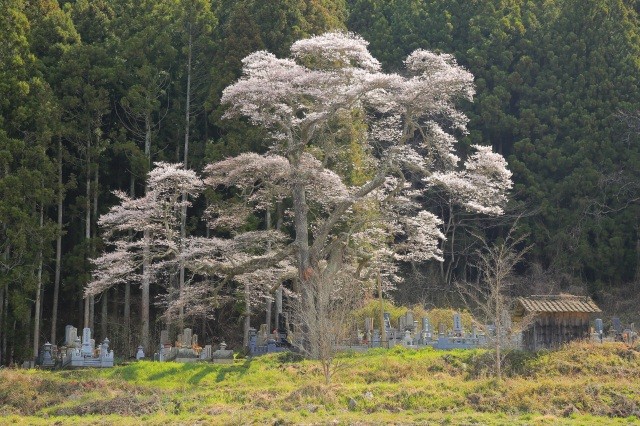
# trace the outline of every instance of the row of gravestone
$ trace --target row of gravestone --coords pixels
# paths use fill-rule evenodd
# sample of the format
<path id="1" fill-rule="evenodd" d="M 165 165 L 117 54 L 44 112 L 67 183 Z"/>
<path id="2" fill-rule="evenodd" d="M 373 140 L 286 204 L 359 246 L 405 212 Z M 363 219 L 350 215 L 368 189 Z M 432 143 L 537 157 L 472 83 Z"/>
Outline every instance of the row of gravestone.
<path id="1" fill-rule="evenodd" d="M 612 317 L 612 326 L 610 330 L 611 339 L 615 341 L 624 342 L 630 344 L 635 344 L 638 339 L 638 334 L 635 329 L 635 323 L 632 323 L 624 327 L 619 317 Z M 600 318 L 596 318 L 595 321 L 594 333 L 596 338 L 601 342 L 605 339 L 604 327 L 604 321 Z"/>
<path id="2" fill-rule="evenodd" d="M 110 340 L 106 337 L 103 342 L 97 346 L 94 339 L 91 336 L 91 332 L 90 328 L 84 328 L 81 340 L 77 333 L 77 328 L 67 324 L 65 328 L 65 339 L 63 347 L 58 347 L 48 342 L 41 347 L 36 361 L 36 364 L 42 368 L 71 368 L 94 367 L 105 368 L 114 366 L 114 351 L 109 349 Z"/>
<path id="3" fill-rule="evenodd" d="M 213 350 L 213 345 L 198 346 L 198 335 L 193 333 L 191 328 L 186 328 L 178 336 L 174 345 L 169 339 L 169 334 L 168 330 L 162 330 L 160 337 L 160 345 L 158 350 L 154 355 L 153 360 L 162 362 L 171 361 L 187 363 L 201 361 L 210 361 L 216 363 L 233 363 L 234 356 L 232 350 L 226 349 L 226 343 L 222 342 L 217 350 Z"/>
<path id="4" fill-rule="evenodd" d="M 91 336 L 91 329 L 83 328 L 82 339 L 78 336 L 78 329 L 68 324 L 65 328 L 64 346 L 59 347 L 47 342 L 41 348 L 35 363 L 42 368 L 50 368 L 113 367 L 114 363 L 114 351 L 109 349 L 110 340 L 106 337 L 103 342 L 96 346 L 96 342 Z M 207 345 L 203 348 L 198 345 L 198 336 L 189 328 L 185 328 L 179 336 L 174 346 L 169 342 L 167 329 L 161 332 L 161 344 L 159 350 L 154 355 L 154 360 L 163 361 L 191 362 L 196 361 L 211 361 L 215 363 L 233 363 L 233 350 L 226 350 L 226 344 L 222 342 L 217 350 L 213 350 L 212 345 Z M 145 358 L 144 349 L 139 345 L 135 358 L 139 360 Z M 33 367 L 33 363 L 25 362 L 24 367 Z"/>
<path id="5" fill-rule="evenodd" d="M 260 329 L 249 328 L 249 354 L 253 356 L 276 352 L 282 352 L 292 350 L 293 346 L 291 343 L 291 335 L 289 327 L 288 318 L 286 314 L 280 313 L 277 318 L 277 328 L 270 332 L 267 324 L 261 324 Z"/>
<path id="6" fill-rule="evenodd" d="M 463 348 L 474 348 L 486 344 L 486 335 L 478 332 L 477 328 L 473 326 L 470 333 L 466 333 L 463 327 L 460 313 L 453 314 L 453 330 L 448 332 L 443 324 L 439 324 L 438 333 L 434 333 L 429 318 L 421 318 L 421 329 L 418 328 L 419 321 L 414 320 L 413 312 L 408 312 L 399 318 L 397 328 L 392 328 L 390 313 L 385 312 L 383 316 L 385 328 L 386 340 L 382 338 L 380 331 L 373 328 L 373 318 L 365 318 L 364 332 L 357 330 L 356 345 L 370 347 L 393 346 L 400 344 L 409 347 L 431 346 L 440 349 Z M 487 330 L 491 330 L 491 326 L 487 326 Z"/>

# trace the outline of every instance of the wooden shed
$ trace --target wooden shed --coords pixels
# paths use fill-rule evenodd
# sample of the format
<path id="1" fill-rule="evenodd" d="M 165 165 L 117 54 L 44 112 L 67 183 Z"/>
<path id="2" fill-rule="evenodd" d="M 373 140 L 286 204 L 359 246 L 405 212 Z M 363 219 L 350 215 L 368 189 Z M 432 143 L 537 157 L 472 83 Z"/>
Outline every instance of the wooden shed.
<path id="1" fill-rule="evenodd" d="M 534 351 L 541 349 L 556 349 L 568 342 L 579 339 L 586 339 L 590 337 L 590 319 L 593 313 L 602 312 L 590 297 L 561 294 L 563 295 L 538 295 L 527 297 L 521 297 L 517 299 L 513 316 L 514 322 L 525 322 L 522 334 L 522 341 L 524 349 Z"/>

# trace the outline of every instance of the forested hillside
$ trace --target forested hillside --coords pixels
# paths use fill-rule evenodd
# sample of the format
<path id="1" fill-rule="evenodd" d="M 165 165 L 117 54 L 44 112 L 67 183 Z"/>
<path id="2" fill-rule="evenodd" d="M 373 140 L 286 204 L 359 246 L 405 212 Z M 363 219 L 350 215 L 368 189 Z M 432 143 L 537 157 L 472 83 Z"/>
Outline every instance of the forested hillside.
<path id="1" fill-rule="evenodd" d="M 450 52 L 475 75 L 478 94 L 468 109 L 471 118 L 469 143 L 491 144 L 507 157 L 514 175 L 513 212 L 526 214 L 523 230 L 530 233 L 529 241 L 536 247 L 529 259 L 560 274 L 566 273 L 588 286 L 591 291 L 637 281 L 639 252 L 638 215 L 639 166 L 637 125 L 630 129 L 628 120 L 633 113 L 637 124 L 640 101 L 639 65 L 640 49 L 638 3 L 633 1 L 463 1 L 441 2 L 357 0 L 352 2 L 348 26 L 371 42 L 370 48 L 390 68 L 397 68 L 403 55 L 418 47 Z"/>
<path id="2" fill-rule="evenodd" d="M 249 151 L 265 152 L 267 135 L 243 118 L 223 119 L 222 91 L 240 76 L 243 57 L 263 48 L 283 58 L 294 41 L 333 29 L 354 31 L 370 42 L 369 49 L 386 71 L 403 73 L 403 59 L 418 47 L 451 54 L 475 76 L 476 100 L 462 106 L 470 118 L 467 136 L 462 135 L 461 158 L 470 154 L 472 145 L 489 145 L 506 157 L 515 182 L 506 214 L 497 220 L 461 211 L 444 198 L 432 208 L 445 215 L 444 263 L 402 265 L 406 278 L 396 297 L 418 304 L 429 293 L 475 274 L 468 258 L 476 246 L 471 233 L 481 231 L 490 239 L 499 239 L 519 215 L 519 231 L 534 245 L 521 272 L 524 276 L 534 271 L 555 283 L 554 291 L 578 285 L 595 296 L 640 285 L 640 25 L 636 0 L 508 0 L 431 2 L 418 0 L 140 0 L 84 0 L 60 2 L 53 0 L 0 0 L 0 311 L 0 364 L 30 358 L 39 342 L 60 342 L 65 324 L 90 324 L 99 339 L 108 335 L 122 354 L 137 346 L 144 293 L 137 284 L 126 283 L 85 299 L 84 288 L 92 279 L 92 261 L 106 249 L 98 219 L 118 202 L 114 189 L 136 197 L 148 191 L 146 176 L 155 162 L 180 163 L 200 174 L 207 163 Z M 211 322 L 205 317 L 188 319 L 201 336 L 240 336 L 243 301 L 235 301 L 236 287 L 228 285 L 219 299 Z M 181 233 L 210 236 L 201 215 L 207 205 L 234 194 L 209 191 L 189 208 Z M 362 152 L 345 150 L 349 180 L 360 180 Z M 179 274 L 168 277 L 163 286 L 149 288 L 151 301 L 178 285 Z M 152 309 L 151 334 L 161 330 L 160 309 Z M 359 117 L 353 117 L 346 145 L 358 138 Z M 245 229 L 262 228 L 269 219 L 250 216 Z"/>

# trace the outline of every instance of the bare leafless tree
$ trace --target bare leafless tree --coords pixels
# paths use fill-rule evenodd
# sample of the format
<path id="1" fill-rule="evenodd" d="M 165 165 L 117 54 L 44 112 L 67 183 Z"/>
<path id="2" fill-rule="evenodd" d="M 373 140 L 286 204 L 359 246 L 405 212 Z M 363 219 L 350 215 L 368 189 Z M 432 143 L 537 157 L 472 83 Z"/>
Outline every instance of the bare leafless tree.
<path id="1" fill-rule="evenodd" d="M 476 252 L 476 267 L 479 271 L 476 282 L 456 282 L 456 287 L 461 297 L 469 308 L 479 317 L 483 317 L 488 321 L 492 321 L 495 326 L 495 336 L 490 336 L 490 342 L 495 352 L 494 360 L 495 374 L 498 381 L 502 380 L 502 365 L 504 358 L 503 349 L 509 345 L 512 336 L 522 328 L 527 326 L 531 319 L 527 318 L 516 325 L 512 324 L 510 315 L 515 300 L 511 295 L 509 290 L 514 285 L 513 275 L 514 267 L 523 260 L 525 254 L 531 246 L 520 248 L 527 235 L 516 236 L 517 222 L 511 228 L 503 242 L 491 244 L 483 237 L 478 236 L 481 246 Z"/>
<path id="2" fill-rule="evenodd" d="M 300 332 L 296 333 L 294 340 L 295 344 L 306 356 L 320 361 L 326 383 L 329 384 L 332 376 L 338 366 L 335 362 L 336 356 L 340 342 L 346 341 L 349 331 L 348 321 L 350 312 L 352 312 L 361 293 L 360 289 L 353 286 L 362 286 L 358 280 L 354 280 L 352 275 L 342 271 L 338 268 L 325 267 L 311 277 L 299 298 L 293 304 L 294 322 Z"/>

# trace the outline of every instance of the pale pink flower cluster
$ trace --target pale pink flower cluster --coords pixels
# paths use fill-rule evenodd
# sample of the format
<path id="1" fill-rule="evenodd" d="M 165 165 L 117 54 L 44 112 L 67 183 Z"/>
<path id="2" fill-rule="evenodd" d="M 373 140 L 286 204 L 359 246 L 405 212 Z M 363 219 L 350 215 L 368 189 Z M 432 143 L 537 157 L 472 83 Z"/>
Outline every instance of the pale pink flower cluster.
<path id="1" fill-rule="evenodd" d="M 115 195 L 120 199 L 120 203 L 101 216 L 98 222 L 103 231 L 109 249 L 95 260 L 93 278 L 84 291 L 88 294 L 97 294 L 114 285 L 125 282 L 140 282 L 142 278 L 141 267 L 145 257 L 149 263 L 149 276 L 160 276 L 169 268 L 174 268 L 185 244 L 180 235 L 180 219 L 183 206 L 188 207 L 192 204 L 187 197 L 183 202 L 182 193 L 195 197 L 203 188 L 203 183 L 192 170 L 184 170 L 181 164 L 155 163 L 155 167 L 148 175 L 148 190 L 144 197 L 131 198 L 122 191 L 115 191 Z"/>
<path id="2" fill-rule="evenodd" d="M 450 193 L 453 201 L 471 211 L 492 215 L 503 215 L 503 207 L 506 203 L 508 190 L 512 189 L 511 172 L 507 169 L 505 159 L 499 154 L 492 152 L 491 147 L 472 145 L 476 151 L 470 158 L 465 161 L 463 170 L 458 170 L 442 173 L 435 173 L 426 180 L 431 184 L 442 186 Z"/>
<path id="3" fill-rule="evenodd" d="M 239 284 L 249 305 L 270 298 L 271 290 L 285 279 L 297 277 L 305 281 L 313 271 L 329 270 L 337 265 L 367 283 L 375 276 L 382 276 L 386 289 L 398 282 L 396 262 L 421 262 L 433 259 L 441 261 L 442 221 L 430 211 L 429 196 L 434 186 L 448 190 L 454 202 L 474 212 L 500 215 L 512 183 L 505 159 L 484 146 L 474 146 L 475 151 L 460 167 L 454 134 L 465 134 L 468 118 L 455 107 L 459 99 L 471 100 L 474 94 L 473 76 L 450 56 L 417 49 L 406 60 L 407 76 L 383 73 L 377 60 L 367 51 L 367 42 L 355 34 L 332 32 L 293 43 L 290 58 L 279 58 L 264 50 L 244 57 L 242 77 L 223 91 L 222 102 L 228 106 L 225 117 L 246 117 L 271 135 L 266 154 L 246 153 L 206 166 L 204 183 L 193 172 L 162 162 L 149 174 L 147 195 L 134 200 L 119 192 L 120 203 L 99 220 L 113 249 L 96 260 L 95 280 L 86 291 L 94 294 L 114 283 L 138 279 L 142 252 L 149 251 L 155 269 L 166 271 L 180 262 L 196 275 L 207 278 L 195 280 L 183 306 L 195 308 L 197 294 L 208 300 L 212 281 Z M 364 120 L 359 135 L 349 142 L 361 144 L 362 164 L 368 165 L 365 182 L 349 187 L 345 176 L 332 169 L 330 142 L 340 133 L 341 120 L 355 112 Z M 181 194 L 197 195 L 205 184 L 214 190 L 224 190 L 234 196 L 208 207 L 206 216 L 210 227 L 230 237 L 179 239 L 179 215 L 184 206 Z M 276 204 L 284 208 L 282 229 L 296 231 L 295 240 L 273 230 L 242 231 L 251 212 L 275 211 Z"/>
<path id="4" fill-rule="evenodd" d="M 380 62 L 371 55 L 367 48 L 368 42 L 356 34 L 350 33 L 330 32 L 322 35 L 297 41 L 292 45 L 291 50 L 293 57 L 304 63 L 308 62 L 311 67 L 322 69 L 349 68 L 353 67 L 362 68 L 371 72 L 379 71 L 380 67 Z"/>

